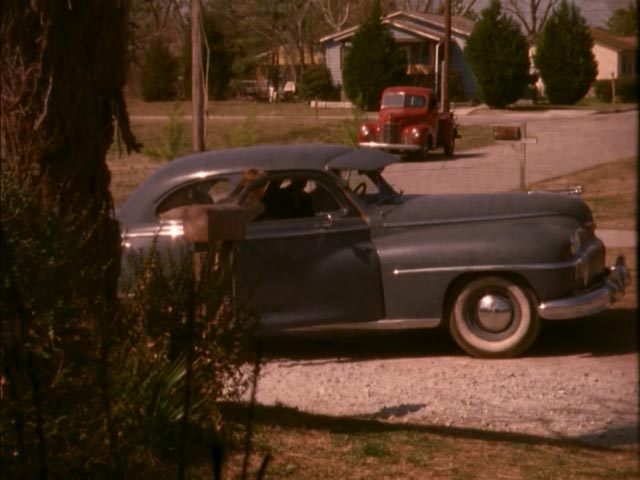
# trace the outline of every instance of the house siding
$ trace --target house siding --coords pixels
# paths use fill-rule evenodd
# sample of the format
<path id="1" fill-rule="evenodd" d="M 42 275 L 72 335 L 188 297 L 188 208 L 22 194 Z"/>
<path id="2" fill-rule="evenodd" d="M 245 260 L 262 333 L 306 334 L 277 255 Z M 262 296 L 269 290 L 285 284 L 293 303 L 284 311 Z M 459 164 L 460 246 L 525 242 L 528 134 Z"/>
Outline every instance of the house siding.
<path id="1" fill-rule="evenodd" d="M 593 52 L 598 66 L 598 70 L 597 79 L 611 79 L 613 75 L 617 79 L 620 75 L 620 71 L 618 63 L 618 52 L 603 46 L 595 44 L 593 48 Z"/>
<path id="2" fill-rule="evenodd" d="M 325 60 L 327 68 L 329 69 L 334 86 L 341 86 L 343 82 L 342 79 L 342 56 L 343 42 L 328 42 L 325 46 Z"/>

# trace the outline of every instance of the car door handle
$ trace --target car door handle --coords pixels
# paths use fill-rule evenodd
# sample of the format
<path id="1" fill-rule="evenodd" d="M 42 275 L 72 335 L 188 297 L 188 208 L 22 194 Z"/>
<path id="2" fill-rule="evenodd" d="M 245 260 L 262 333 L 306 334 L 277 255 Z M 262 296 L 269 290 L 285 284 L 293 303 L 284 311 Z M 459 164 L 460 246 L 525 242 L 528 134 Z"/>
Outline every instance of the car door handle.
<path id="1" fill-rule="evenodd" d="M 332 227 L 334 223 L 334 218 L 332 214 L 327 212 L 328 213 L 323 213 L 318 215 L 318 216 L 322 221 L 316 227 L 316 228 L 323 229 L 328 229 Z"/>

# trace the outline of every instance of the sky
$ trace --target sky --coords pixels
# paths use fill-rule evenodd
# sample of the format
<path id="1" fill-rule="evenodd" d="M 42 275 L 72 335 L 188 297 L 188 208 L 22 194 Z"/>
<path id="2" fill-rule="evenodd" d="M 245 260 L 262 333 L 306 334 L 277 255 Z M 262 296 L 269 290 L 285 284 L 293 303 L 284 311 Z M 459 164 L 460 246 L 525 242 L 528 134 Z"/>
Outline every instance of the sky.
<path id="1" fill-rule="evenodd" d="M 589 25 L 594 26 L 605 27 L 608 20 L 613 12 L 618 8 L 626 8 L 633 0 L 574 0 L 574 3 L 579 7 L 582 14 Z M 473 8 L 478 13 L 489 5 L 490 0 L 478 0 Z M 528 0 L 521 0 L 521 4 L 529 4 Z"/>

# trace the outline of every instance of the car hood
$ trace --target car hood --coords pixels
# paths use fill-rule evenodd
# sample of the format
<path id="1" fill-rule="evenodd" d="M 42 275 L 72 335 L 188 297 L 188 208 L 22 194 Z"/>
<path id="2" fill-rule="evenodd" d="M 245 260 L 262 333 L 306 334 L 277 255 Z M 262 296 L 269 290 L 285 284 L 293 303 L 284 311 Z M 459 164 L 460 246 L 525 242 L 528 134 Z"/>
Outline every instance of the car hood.
<path id="1" fill-rule="evenodd" d="M 383 223 L 387 227 L 445 223 L 457 223 L 469 221 L 485 221 L 548 216 L 570 216 L 584 223 L 592 221 L 592 215 L 588 206 L 578 197 L 552 193 L 503 193 L 495 194 L 439 195 L 405 196 L 402 202 L 386 207 L 383 211 Z"/>

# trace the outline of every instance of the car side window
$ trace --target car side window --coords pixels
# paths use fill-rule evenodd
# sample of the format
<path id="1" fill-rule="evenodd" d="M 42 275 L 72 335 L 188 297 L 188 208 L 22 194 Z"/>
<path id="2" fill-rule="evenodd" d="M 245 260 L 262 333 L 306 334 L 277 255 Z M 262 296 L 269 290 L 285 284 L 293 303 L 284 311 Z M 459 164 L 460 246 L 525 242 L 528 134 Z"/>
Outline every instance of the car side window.
<path id="1" fill-rule="evenodd" d="M 162 220 L 174 220 L 181 219 L 185 208 L 192 205 L 204 205 L 217 203 L 224 198 L 228 197 L 231 192 L 231 183 L 229 179 L 225 178 L 216 178 L 184 186 L 173 192 L 161 201 L 156 211 L 156 216 Z"/>
<path id="2" fill-rule="evenodd" d="M 315 179 L 304 176 L 293 175 L 282 176 L 273 176 L 265 183 L 254 186 L 255 189 L 261 189 L 261 195 L 250 195 L 246 198 L 259 198 L 264 208 L 262 212 L 254 221 L 312 218 L 319 214 L 341 210 L 341 205 L 325 184 Z"/>

